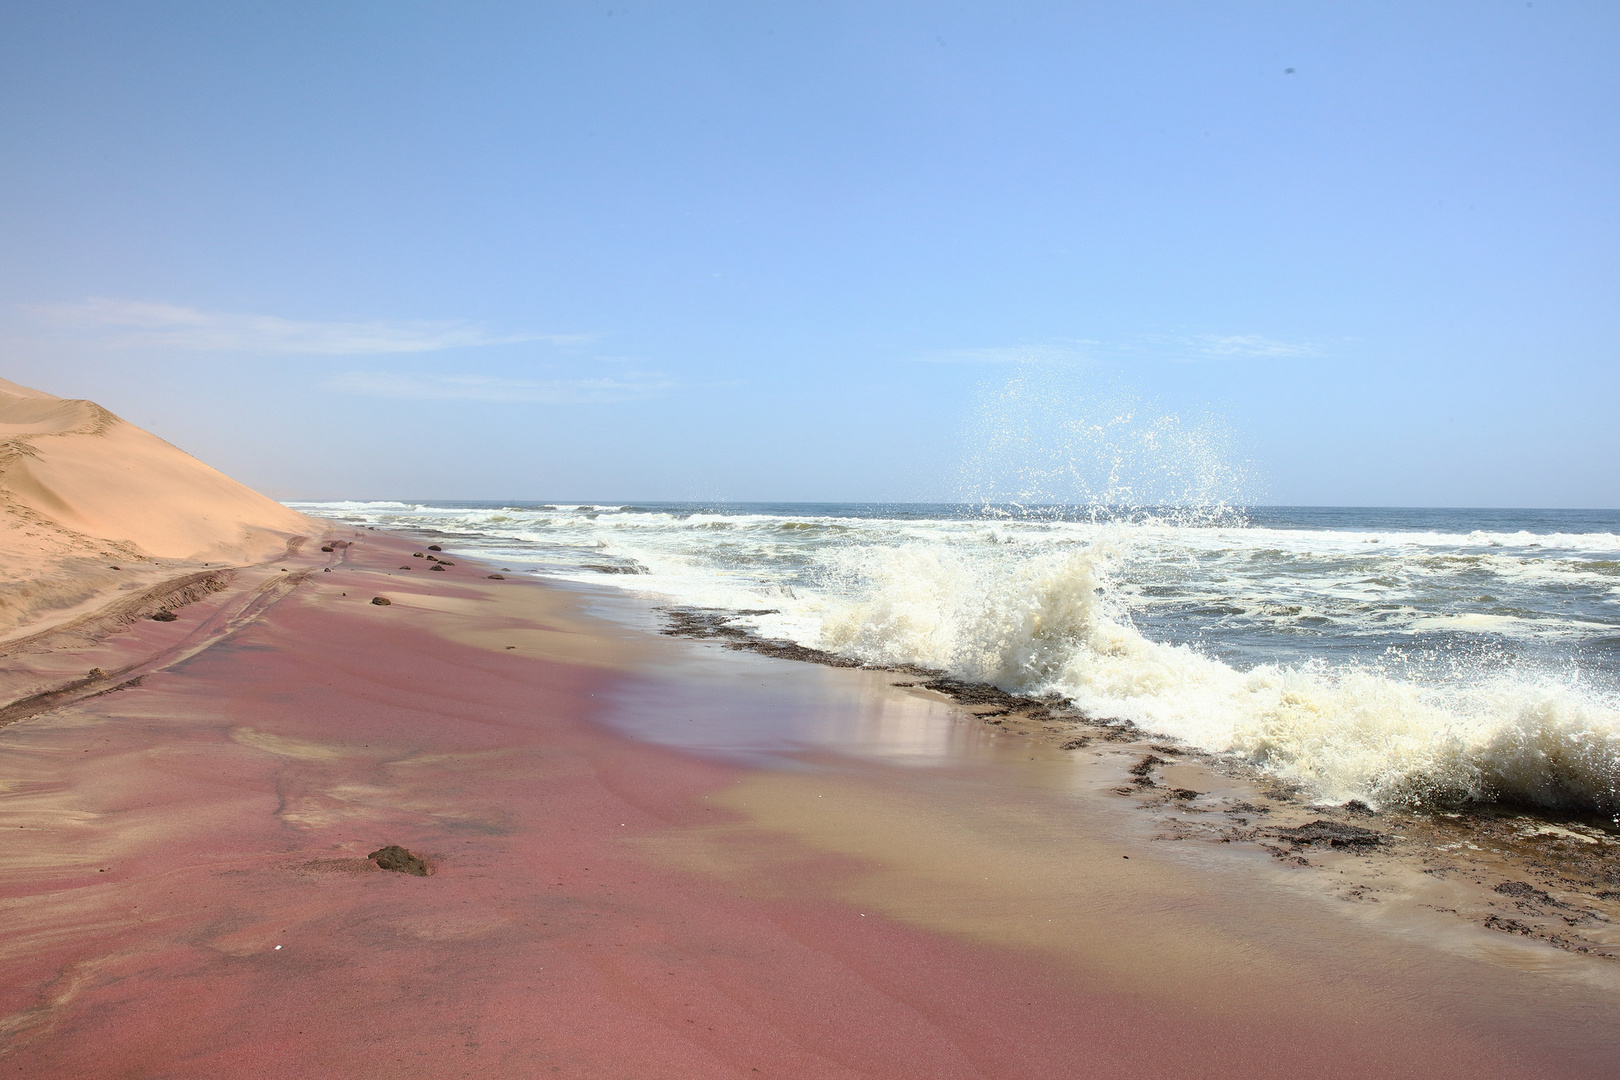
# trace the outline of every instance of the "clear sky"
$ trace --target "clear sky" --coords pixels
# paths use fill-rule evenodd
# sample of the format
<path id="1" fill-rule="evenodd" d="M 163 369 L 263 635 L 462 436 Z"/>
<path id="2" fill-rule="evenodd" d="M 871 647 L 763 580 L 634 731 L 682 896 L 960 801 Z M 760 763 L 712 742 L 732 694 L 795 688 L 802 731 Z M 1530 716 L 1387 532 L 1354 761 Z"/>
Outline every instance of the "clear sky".
<path id="1" fill-rule="evenodd" d="M 1265 502 L 1620 507 L 1620 5 L 1612 2 L 1100 3 L 89 3 L 0 1 L 0 376 L 67 396 L 89 396 L 257 487 L 282 497 L 845 500 L 946 498 L 1010 379 L 1049 388 L 1050 401 L 1006 423 L 1034 423 L 1132 398 L 1144 425 L 1168 415 L 1225 439 Z"/>

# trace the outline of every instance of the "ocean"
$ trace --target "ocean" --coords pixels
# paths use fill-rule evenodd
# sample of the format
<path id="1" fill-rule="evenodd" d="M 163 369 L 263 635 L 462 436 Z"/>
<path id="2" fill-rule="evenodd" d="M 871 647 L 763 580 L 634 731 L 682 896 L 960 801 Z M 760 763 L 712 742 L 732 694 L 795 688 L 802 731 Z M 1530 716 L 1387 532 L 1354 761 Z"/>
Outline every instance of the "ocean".
<path id="1" fill-rule="evenodd" d="M 378 501 L 292 503 L 306 513 L 419 537 L 522 573 L 619 589 L 650 603 L 741 612 L 734 625 L 874 664 L 924 666 L 1019 693 L 1061 695 L 1092 716 L 1128 721 L 1147 731 L 1250 764 L 1299 785 L 1313 800 L 1411 806 L 1498 802 L 1614 819 L 1620 812 L 1620 511 L 1314 508 L 1118 511 L 1088 507 L 1009 507 L 936 504 L 572 504 Z"/>

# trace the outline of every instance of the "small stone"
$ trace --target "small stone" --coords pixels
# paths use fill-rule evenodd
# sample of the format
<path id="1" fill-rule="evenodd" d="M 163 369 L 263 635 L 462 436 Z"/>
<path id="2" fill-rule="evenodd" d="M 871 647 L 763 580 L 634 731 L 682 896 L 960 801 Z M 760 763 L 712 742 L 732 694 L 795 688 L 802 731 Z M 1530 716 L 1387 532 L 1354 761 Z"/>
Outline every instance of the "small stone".
<path id="1" fill-rule="evenodd" d="M 441 546 L 437 545 L 429 545 L 428 550 L 437 552 L 443 550 Z"/>
<path id="2" fill-rule="evenodd" d="M 320 550 L 326 553 L 330 553 L 334 551 L 334 548 L 330 546 L 323 546 Z"/>
<path id="3" fill-rule="evenodd" d="M 94 680 L 106 678 L 106 673 L 98 667 L 94 667 L 87 673 L 87 678 Z"/>
<path id="4" fill-rule="evenodd" d="M 379 596 L 372 599 L 371 604 L 379 606 L 391 606 L 392 602 L 389 598 Z"/>
<path id="5" fill-rule="evenodd" d="M 443 572 L 445 569 L 444 565 L 440 564 L 436 564 L 429 568 L 431 569 L 429 570 Z"/>
<path id="6" fill-rule="evenodd" d="M 399 845 L 388 845 L 369 854 L 368 859 L 374 860 L 381 869 L 420 876 L 428 876 L 429 870 L 424 860 Z"/>
<path id="7" fill-rule="evenodd" d="M 1298 827 L 1273 829 L 1272 833 L 1300 845 L 1323 843 L 1335 848 L 1376 846 L 1384 842 L 1380 833 L 1354 825 L 1319 819 Z"/>
<path id="8" fill-rule="evenodd" d="M 1498 894 L 1504 895 L 1526 900 L 1538 900 L 1545 903 L 1552 902 L 1556 904 L 1548 893 L 1542 890 L 1538 890 L 1528 883 L 1517 881 L 1504 881 L 1494 887 L 1493 891 Z"/>
<path id="9" fill-rule="evenodd" d="M 152 621 L 167 622 L 172 622 L 177 620 L 178 616 L 171 611 L 167 610 L 161 610 L 151 615 Z"/>
<path id="10" fill-rule="evenodd" d="M 504 575 L 496 573 L 488 575 L 488 579 L 500 580 L 504 580 Z"/>
<path id="11" fill-rule="evenodd" d="M 422 552 L 413 553 L 413 557 L 421 558 L 424 557 Z"/>

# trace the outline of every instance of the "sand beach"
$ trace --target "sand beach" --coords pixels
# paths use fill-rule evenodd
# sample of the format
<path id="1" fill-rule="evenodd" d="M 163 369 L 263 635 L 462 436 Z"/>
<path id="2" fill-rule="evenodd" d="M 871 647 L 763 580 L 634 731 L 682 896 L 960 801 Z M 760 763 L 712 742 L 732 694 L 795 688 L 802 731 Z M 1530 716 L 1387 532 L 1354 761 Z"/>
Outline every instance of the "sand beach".
<path id="1" fill-rule="evenodd" d="M 1178 827 L 1178 790 L 1220 807 L 1222 829 L 1268 812 L 1286 829 L 1321 817 L 1280 797 L 1262 809 L 1263 785 L 1168 746 L 1136 774 L 1150 748 L 1104 738 L 1056 738 L 1041 717 L 977 706 L 902 671 L 817 665 L 679 635 L 619 593 L 521 576 L 399 535 L 297 515 L 93 405 L 3 385 L 0 478 L 8 550 L 0 651 L 0 1075 L 39 1077 L 1369 1077 L 1602 1077 L 1620 1061 L 1620 966 L 1607 956 L 1599 899 L 1582 898 L 1586 952 L 1446 912 L 1440 876 L 1345 845 Z M 1575 902 L 1491 891 L 1497 876 L 1467 895 L 1478 903 Z M 420 860 L 384 870 L 392 845 Z"/>

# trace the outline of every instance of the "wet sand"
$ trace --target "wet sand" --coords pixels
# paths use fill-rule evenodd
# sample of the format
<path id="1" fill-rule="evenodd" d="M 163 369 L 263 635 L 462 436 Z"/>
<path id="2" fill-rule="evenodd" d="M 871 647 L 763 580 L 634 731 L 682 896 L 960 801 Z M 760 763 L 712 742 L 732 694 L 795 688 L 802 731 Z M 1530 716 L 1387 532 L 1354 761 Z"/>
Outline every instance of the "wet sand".
<path id="1" fill-rule="evenodd" d="M 954 703 L 894 685 L 895 674 L 822 668 L 664 638 L 604 597 L 487 575 L 465 560 L 439 573 L 396 538 L 343 532 L 355 544 L 245 570 L 165 623 L 140 620 L 96 643 L 8 657 L 8 701 L 100 670 L 116 674 L 0 729 L 0 1074 L 36 1077 L 536 1077 L 1607 1076 L 1619 1060 L 1620 986 L 1608 963 L 1444 919 L 1361 918 L 1262 854 L 1155 842 L 1155 823 L 1109 790 L 1120 778 L 1053 747 L 988 730 Z M 428 859 L 430 877 L 381 871 L 366 855 L 394 843 Z"/>
<path id="2" fill-rule="evenodd" d="M 1088 775 L 1152 819 L 1157 841 L 1244 845 L 1292 867 L 1317 871 L 1299 884 L 1356 904 L 1385 904 L 1401 918 L 1422 909 L 1609 962 L 1620 961 L 1620 829 L 1615 821 L 1593 815 L 1506 804 L 1371 807 L 1358 799 L 1339 805 L 1317 802 L 1307 792 L 1242 760 L 1178 744 L 1125 721 L 1089 715 L 1064 698 L 1023 696 L 923 668 L 861 665 L 841 655 L 755 635 L 737 625 L 738 612 L 682 607 L 657 607 L 665 635 L 719 643 L 727 649 L 839 668 L 864 667 L 903 675 L 889 684 L 932 699 L 951 702 L 1018 748 L 1058 749 L 1071 756 L 1066 773 Z"/>

